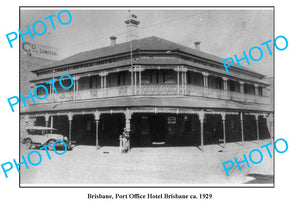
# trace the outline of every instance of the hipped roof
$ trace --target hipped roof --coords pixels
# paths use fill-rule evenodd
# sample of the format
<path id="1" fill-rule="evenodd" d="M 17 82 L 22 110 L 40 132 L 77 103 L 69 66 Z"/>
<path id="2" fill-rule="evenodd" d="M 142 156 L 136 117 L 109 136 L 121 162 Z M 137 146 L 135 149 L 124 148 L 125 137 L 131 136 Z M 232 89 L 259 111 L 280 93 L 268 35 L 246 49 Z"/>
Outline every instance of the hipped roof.
<path id="1" fill-rule="evenodd" d="M 184 46 L 180 44 L 163 39 L 155 36 L 150 36 L 152 37 L 148 37 L 135 40 L 132 41 L 132 51 L 138 50 L 151 51 L 178 51 L 186 53 L 194 56 L 212 61 L 218 63 L 222 63 L 223 58 L 210 54 L 188 47 Z M 130 42 L 125 42 L 123 43 L 117 44 L 113 46 L 109 46 L 87 51 L 81 52 L 79 53 L 61 60 L 42 67 L 32 71 L 35 72 L 41 70 L 48 69 L 52 69 L 60 67 L 77 63 L 84 62 L 116 55 L 125 53 L 130 52 Z M 237 68 L 241 71 L 245 71 L 258 75 L 262 78 L 264 75 L 253 71 L 253 70 L 243 67 L 241 69 L 236 65 L 234 63 L 233 67 Z"/>

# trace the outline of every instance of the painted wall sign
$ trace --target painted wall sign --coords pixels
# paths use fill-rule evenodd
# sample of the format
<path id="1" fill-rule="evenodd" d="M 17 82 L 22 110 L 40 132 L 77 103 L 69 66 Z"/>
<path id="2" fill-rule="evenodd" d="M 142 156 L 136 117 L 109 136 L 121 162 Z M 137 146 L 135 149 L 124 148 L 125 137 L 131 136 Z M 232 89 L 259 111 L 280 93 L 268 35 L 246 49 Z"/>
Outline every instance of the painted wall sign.
<path id="1" fill-rule="evenodd" d="M 25 43 L 22 43 L 21 49 L 23 53 L 29 56 L 34 57 L 46 59 L 53 60 L 58 60 L 59 58 L 59 56 L 58 49 L 53 47 L 43 45 L 34 43 L 27 42 L 23 42 Z"/>

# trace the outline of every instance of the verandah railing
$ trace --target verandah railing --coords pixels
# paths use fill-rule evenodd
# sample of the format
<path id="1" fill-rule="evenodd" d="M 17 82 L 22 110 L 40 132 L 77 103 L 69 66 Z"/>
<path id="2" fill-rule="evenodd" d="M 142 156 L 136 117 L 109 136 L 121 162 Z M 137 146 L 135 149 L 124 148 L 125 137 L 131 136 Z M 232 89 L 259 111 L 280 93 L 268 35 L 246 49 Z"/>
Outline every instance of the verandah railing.
<path id="1" fill-rule="evenodd" d="M 132 87 L 131 85 L 112 87 L 97 89 L 91 89 L 74 91 L 66 92 L 55 94 L 50 94 L 46 99 L 36 102 L 39 103 L 60 102 L 93 99 L 98 99 L 112 97 L 133 96 L 131 95 L 144 96 L 175 96 L 180 95 L 202 97 L 212 98 L 217 99 L 237 101 L 255 103 L 265 104 L 269 104 L 269 100 L 268 97 L 229 91 L 226 91 L 219 89 L 206 88 L 198 86 L 193 85 L 179 86 L 175 84 L 151 84 L 147 85 L 137 85 Z"/>

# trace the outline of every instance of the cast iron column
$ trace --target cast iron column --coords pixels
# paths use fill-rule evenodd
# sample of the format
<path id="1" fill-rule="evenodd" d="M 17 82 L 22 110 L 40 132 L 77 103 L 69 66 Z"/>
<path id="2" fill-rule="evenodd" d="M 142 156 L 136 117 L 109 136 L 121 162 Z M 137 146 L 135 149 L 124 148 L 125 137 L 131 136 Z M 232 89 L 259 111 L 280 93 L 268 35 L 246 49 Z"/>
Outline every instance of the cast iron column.
<path id="1" fill-rule="evenodd" d="M 240 93 L 242 93 L 243 95 L 244 91 L 244 82 L 242 81 L 238 82 L 240 83 Z"/>
<path id="2" fill-rule="evenodd" d="M 203 85 L 206 89 L 208 86 L 208 78 L 209 74 L 205 72 L 202 73 L 203 77 Z"/>
<path id="3" fill-rule="evenodd" d="M 204 131 L 203 133 L 204 129 L 204 120 L 205 114 L 203 110 L 201 110 L 198 114 L 198 115 L 200 122 L 200 133 L 201 147 L 201 151 L 204 151 Z"/>
<path id="4" fill-rule="evenodd" d="M 78 82 L 80 77 L 78 76 L 73 76 L 74 83 L 73 94 L 74 98 L 72 99 L 75 100 L 77 99 L 76 95 L 77 97 L 78 86 Z"/>
<path id="5" fill-rule="evenodd" d="M 98 130 L 100 117 L 101 113 L 97 110 L 94 112 L 94 116 L 96 124 L 96 148 L 98 151 L 99 147 L 99 139 Z"/>
<path id="6" fill-rule="evenodd" d="M 259 122 L 258 116 L 260 115 L 256 114 L 255 115 L 256 122 L 257 136 L 257 142 L 261 141 L 260 140 L 259 137 L 259 124 L 258 120 Z"/>
<path id="7" fill-rule="evenodd" d="M 223 90 L 226 91 L 228 90 L 228 86 L 227 82 L 228 78 L 226 77 L 221 78 L 223 79 Z"/>
<path id="8" fill-rule="evenodd" d="M 243 117 L 243 113 L 241 111 L 240 115 L 241 129 L 241 139 L 243 143 L 244 141 L 244 128 L 243 119 L 244 121 Z"/>
<path id="9" fill-rule="evenodd" d="M 178 67 L 176 67 L 175 70 L 177 73 L 177 94 L 180 94 L 180 71 Z"/>
<path id="10" fill-rule="evenodd" d="M 125 116 L 125 124 L 126 132 L 127 130 L 129 135 L 129 139 L 128 143 L 129 145 L 129 150 L 131 149 L 130 138 L 130 134 L 131 128 L 130 121 L 132 116 L 132 112 L 128 109 L 124 112 Z"/>
<path id="11" fill-rule="evenodd" d="M 221 113 L 223 126 L 223 132 L 224 144 L 224 148 L 225 150 L 226 142 L 226 124 L 225 126 L 226 122 L 225 124 L 226 120 L 226 113 L 224 112 Z"/>
<path id="12" fill-rule="evenodd" d="M 50 127 L 53 128 L 54 118 L 54 116 L 50 116 Z"/>
<path id="13" fill-rule="evenodd" d="M 72 127 L 72 123 L 73 115 L 70 111 L 68 114 L 69 128 L 69 137 L 68 138 L 71 142 L 71 138 L 72 134 L 71 135 Z"/>
<path id="14" fill-rule="evenodd" d="M 45 115 L 45 126 L 48 127 L 49 127 L 50 122 L 49 124 L 49 118 L 50 116 L 47 112 Z"/>

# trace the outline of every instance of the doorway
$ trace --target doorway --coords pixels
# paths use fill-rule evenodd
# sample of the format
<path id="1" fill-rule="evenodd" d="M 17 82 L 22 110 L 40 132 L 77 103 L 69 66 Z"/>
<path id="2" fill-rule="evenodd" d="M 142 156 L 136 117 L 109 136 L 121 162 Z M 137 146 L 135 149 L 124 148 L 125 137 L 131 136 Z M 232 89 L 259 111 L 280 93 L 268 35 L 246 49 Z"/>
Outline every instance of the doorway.
<path id="1" fill-rule="evenodd" d="M 166 121 L 166 117 L 163 115 L 152 115 L 154 116 L 150 116 L 149 122 L 150 122 L 151 140 L 153 145 L 164 145 L 166 142 L 166 127 L 167 125 Z"/>

